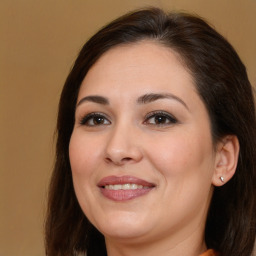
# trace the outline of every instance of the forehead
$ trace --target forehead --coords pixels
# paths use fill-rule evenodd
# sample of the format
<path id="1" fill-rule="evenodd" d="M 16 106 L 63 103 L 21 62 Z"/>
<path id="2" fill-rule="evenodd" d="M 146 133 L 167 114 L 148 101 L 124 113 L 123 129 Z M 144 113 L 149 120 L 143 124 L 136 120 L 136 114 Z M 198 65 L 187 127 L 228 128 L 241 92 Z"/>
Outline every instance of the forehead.
<path id="1" fill-rule="evenodd" d="M 139 41 L 141 42 L 117 46 L 111 49 L 101 56 L 97 62 L 91 67 L 82 83 L 80 94 L 85 91 L 88 93 L 101 93 L 107 89 L 121 89 L 126 91 L 126 93 L 130 92 L 133 87 L 149 89 L 160 87 L 158 89 L 170 89 L 175 84 L 180 84 L 181 88 L 185 83 L 194 89 L 194 83 L 193 78 L 184 66 L 178 53 L 173 50 L 153 41 Z"/>

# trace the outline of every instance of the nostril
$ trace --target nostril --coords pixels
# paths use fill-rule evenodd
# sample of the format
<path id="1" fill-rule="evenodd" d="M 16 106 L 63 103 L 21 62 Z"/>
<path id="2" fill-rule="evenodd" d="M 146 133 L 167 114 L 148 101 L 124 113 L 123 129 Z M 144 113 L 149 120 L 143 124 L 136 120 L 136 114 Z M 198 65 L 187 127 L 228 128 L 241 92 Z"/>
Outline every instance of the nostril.
<path id="1" fill-rule="evenodd" d="M 123 158 L 121 161 L 129 161 L 133 159 L 129 157 L 128 157 Z"/>
<path id="2" fill-rule="evenodd" d="M 106 158 L 107 163 L 108 162 L 112 162 L 113 161 L 109 158 Z"/>
<path id="3" fill-rule="evenodd" d="M 132 160 L 132 159 L 131 157 L 127 157 L 119 159 L 120 160 L 109 158 L 111 157 L 107 157 L 105 160 L 109 163 L 113 163 L 119 165 L 121 165 L 125 163 L 126 162 L 128 162 Z"/>

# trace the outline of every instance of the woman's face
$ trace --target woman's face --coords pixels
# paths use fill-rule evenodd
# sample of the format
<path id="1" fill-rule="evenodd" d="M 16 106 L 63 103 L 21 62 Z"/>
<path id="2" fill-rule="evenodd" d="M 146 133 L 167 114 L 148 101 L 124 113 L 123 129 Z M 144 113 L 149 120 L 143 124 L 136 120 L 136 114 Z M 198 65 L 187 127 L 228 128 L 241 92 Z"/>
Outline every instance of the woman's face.
<path id="1" fill-rule="evenodd" d="M 78 98 L 75 116 L 75 123 L 70 142 L 69 152 L 75 191 L 78 201 L 83 211 L 92 224 L 104 234 L 107 239 L 120 239 L 142 241 L 151 241 L 165 237 L 176 237 L 177 243 L 186 236 L 203 229 L 208 207 L 212 192 L 212 178 L 215 166 L 215 155 L 211 137 L 209 117 L 205 107 L 197 93 L 191 76 L 181 63 L 177 54 L 170 49 L 152 42 L 145 42 L 116 47 L 104 54 L 89 71 L 82 83 Z"/>

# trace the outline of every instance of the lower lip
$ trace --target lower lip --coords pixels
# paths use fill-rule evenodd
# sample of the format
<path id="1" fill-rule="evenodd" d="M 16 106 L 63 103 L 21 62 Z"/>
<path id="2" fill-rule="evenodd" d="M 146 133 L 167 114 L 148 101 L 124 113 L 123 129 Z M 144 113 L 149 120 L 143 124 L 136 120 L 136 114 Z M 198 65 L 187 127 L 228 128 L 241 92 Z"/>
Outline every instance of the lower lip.
<path id="1" fill-rule="evenodd" d="M 134 199 L 144 195 L 150 192 L 153 188 L 140 189 L 130 190 L 113 190 L 109 189 L 101 188 L 101 193 L 107 198 L 114 201 L 125 201 Z"/>

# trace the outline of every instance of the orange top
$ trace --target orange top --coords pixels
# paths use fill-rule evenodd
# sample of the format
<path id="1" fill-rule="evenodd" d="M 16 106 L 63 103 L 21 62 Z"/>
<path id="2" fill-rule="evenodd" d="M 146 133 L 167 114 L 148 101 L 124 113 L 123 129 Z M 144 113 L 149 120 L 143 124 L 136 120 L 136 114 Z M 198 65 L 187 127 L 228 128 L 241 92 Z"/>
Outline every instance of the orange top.
<path id="1" fill-rule="evenodd" d="M 218 254 L 215 250 L 212 249 L 210 249 L 208 250 L 199 256 L 219 256 L 219 252 Z"/>

